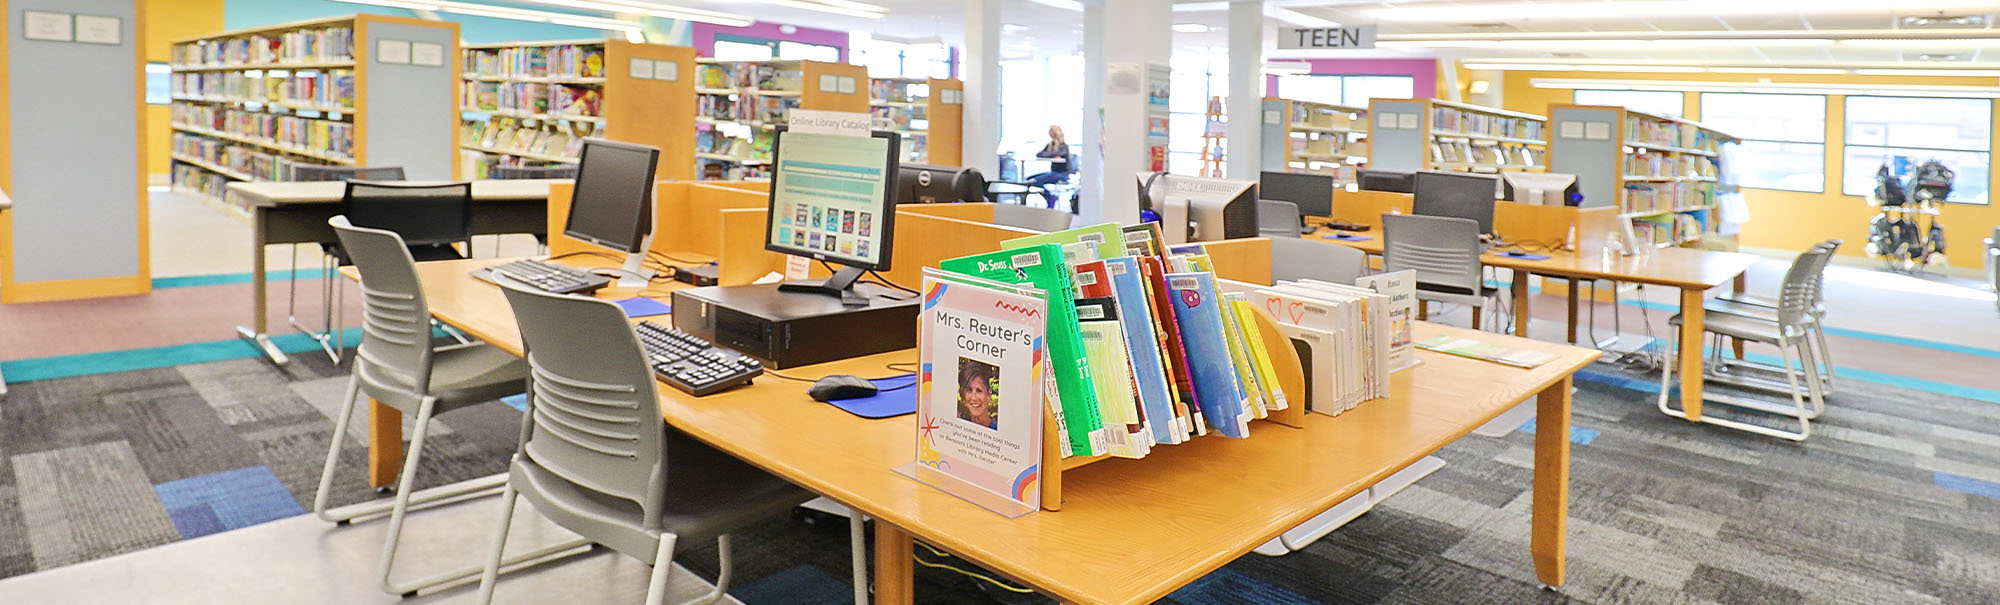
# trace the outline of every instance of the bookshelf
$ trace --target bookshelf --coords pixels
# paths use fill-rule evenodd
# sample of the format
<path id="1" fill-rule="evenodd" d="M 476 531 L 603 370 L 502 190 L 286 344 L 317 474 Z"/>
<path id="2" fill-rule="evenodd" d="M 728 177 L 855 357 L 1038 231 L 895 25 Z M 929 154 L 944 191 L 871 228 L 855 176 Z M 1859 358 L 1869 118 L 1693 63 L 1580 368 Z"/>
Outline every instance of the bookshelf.
<path id="1" fill-rule="evenodd" d="M 170 58 L 172 188 L 222 206 L 227 182 L 287 180 L 294 165 L 402 166 L 411 179 L 454 179 L 456 169 L 442 142 L 457 146 L 456 130 L 440 127 L 439 118 L 455 110 L 458 24 L 363 14 L 225 32 L 172 42 Z"/>
<path id="2" fill-rule="evenodd" d="M 1369 110 L 1368 131 L 1371 148 L 1370 168 L 1403 172 L 1439 170 L 1485 173 L 1508 171 L 1547 171 L 1547 118 L 1543 116 L 1433 99 L 1372 99 Z"/>
<path id="3" fill-rule="evenodd" d="M 1556 130 L 1550 150 L 1550 170 L 1577 176 L 1585 207 L 1616 206 L 1623 229 L 1629 223 L 1631 237 L 1656 247 L 1691 245 L 1716 232 L 1718 222 L 1713 220 L 1717 194 L 1732 189 L 1734 181 L 1723 161 L 1722 146 L 1740 142 L 1738 138 L 1688 120 L 1650 114 L 1612 106 L 1551 105 L 1550 114 Z"/>
<path id="4" fill-rule="evenodd" d="M 773 127 L 784 123 L 790 109 L 805 109 L 868 113 L 870 84 L 863 66 L 799 60 L 754 61 L 721 61 L 704 58 L 696 60 L 693 157 L 694 176 L 701 180 L 756 180 L 768 178 Z"/>
<path id="5" fill-rule="evenodd" d="M 1263 99 L 1262 169 L 1268 171 L 1301 172 L 1332 175 L 1340 186 L 1355 182 L 1356 170 L 1369 162 L 1368 109 L 1305 101 L 1268 97 Z"/>
<path id="6" fill-rule="evenodd" d="M 692 48 L 601 39 L 468 45 L 464 46 L 459 141 L 462 176 L 482 179 L 494 165 L 540 166 L 576 163 L 583 138 L 597 137 L 661 148 L 659 178 L 676 180 L 692 178 L 694 133 L 685 127 L 694 110 L 694 52 Z"/>
<path id="7" fill-rule="evenodd" d="M 962 156 L 963 82 L 955 79 L 923 78 L 875 78 L 870 81 L 870 111 L 877 130 L 892 130 L 902 134 L 901 150 L 903 162 L 951 166 L 960 165 Z"/>

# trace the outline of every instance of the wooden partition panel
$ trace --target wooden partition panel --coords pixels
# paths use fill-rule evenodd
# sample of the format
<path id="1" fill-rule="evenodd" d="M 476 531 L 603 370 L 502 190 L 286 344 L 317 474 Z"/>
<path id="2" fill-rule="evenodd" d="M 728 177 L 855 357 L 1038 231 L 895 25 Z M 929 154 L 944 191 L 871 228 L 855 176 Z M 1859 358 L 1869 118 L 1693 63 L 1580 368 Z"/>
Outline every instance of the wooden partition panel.
<path id="1" fill-rule="evenodd" d="M 605 121 L 605 136 L 610 139 L 654 146 L 661 150 L 657 177 L 664 180 L 685 180 L 693 178 L 695 131 L 687 126 L 695 113 L 695 49 L 688 47 L 636 43 L 614 39 L 605 41 L 605 90 L 602 111 Z M 629 67 L 634 59 L 654 61 L 654 70 L 673 70 L 671 79 L 666 74 L 645 78 L 633 78 Z"/>
<path id="2" fill-rule="evenodd" d="M 1267 237 L 1250 238 L 1205 242 L 1204 246 L 1215 265 L 1215 273 L 1218 278 L 1250 283 L 1271 284 L 1271 242 Z"/>
<path id="3" fill-rule="evenodd" d="M 927 163 L 944 166 L 962 166 L 962 138 L 964 107 L 962 100 L 964 84 L 961 80 L 932 78 L 928 82 L 930 93 L 926 108 L 929 127 L 927 134 Z M 945 90 L 957 91 L 951 95 L 957 103 L 947 103 Z"/>
<path id="4" fill-rule="evenodd" d="M 722 245 L 722 211 L 727 209 L 766 208 L 769 200 L 767 193 L 726 186 L 716 186 L 705 183 L 684 183 L 685 191 L 684 201 L 679 207 L 669 208 L 663 205 L 663 215 L 670 211 L 675 222 L 671 223 L 655 237 L 655 249 L 690 252 L 712 256 L 719 255 Z"/>
<path id="5" fill-rule="evenodd" d="M 987 223 L 993 222 L 993 203 L 980 202 L 978 203 L 929 204 L 906 204 L 898 206 L 898 212 L 923 214 L 933 216 Z"/>
<path id="6" fill-rule="evenodd" d="M 686 250 L 665 246 L 677 241 L 671 234 L 687 221 L 685 209 L 689 182 L 660 181 L 655 183 L 655 200 L 653 233 L 656 234 L 650 250 L 665 253 Z M 623 254 L 616 251 L 562 235 L 574 190 L 573 183 L 551 183 L 547 211 L 548 254 L 552 256 L 595 250 Z"/>
<path id="7" fill-rule="evenodd" d="M 1407 214 L 1412 212 L 1412 194 L 1388 192 L 1368 191 L 1347 192 L 1342 190 L 1336 190 L 1333 195 L 1333 218 L 1371 226 L 1380 229 L 1380 215 L 1393 212 Z"/>
<path id="8" fill-rule="evenodd" d="M 921 283 L 921 267 L 936 267 L 942 260 L 1000 250 L 1004 241 L 1039 234 L 1034 231 L 982 222 L 940 217 L 916 212 L 898 212 L 893 239 L 893 257 L 892 270 L 882 272 L 891 282 L 915 289 Z"/>

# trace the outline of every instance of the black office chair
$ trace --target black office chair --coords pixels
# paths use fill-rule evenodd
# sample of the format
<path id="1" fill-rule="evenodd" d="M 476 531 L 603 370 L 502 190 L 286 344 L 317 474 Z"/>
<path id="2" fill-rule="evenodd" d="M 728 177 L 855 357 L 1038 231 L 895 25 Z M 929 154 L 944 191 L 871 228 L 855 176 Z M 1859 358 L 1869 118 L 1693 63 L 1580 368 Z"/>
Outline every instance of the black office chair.
<path id="1" fill-rule="evenodd" d="M 453 244 L 463 244 L 470 250 L 471 222 L 471 183 L 463 182 L 425 184 L 349 180 L 341 202 L 341 212 L 353 225 L 395 232 L 402 238 L 414 261 L 456 260 L 466 258 Z M 324 333 L 315 335 L 307 331 L 338 364 L 345 342 L 338 314 L 332 311 L 340 307 L 341 291 L 334 279 L 337 267 L 351 265 L 352 261 L 343 247 L 336 245 L 326 248 L 331 267 L 324 276 L 328 291 Z M 467 340 L 458 333 L 446 330 L 462 342 Z"/>
<path id="2" fill-rule="evenodd" d="M 574 164 L 558 164 L 543 166 L 520 166 L 496 165 L 489 168 L 488 173 L 489 178 L 499 180 L 544 179 L 572 179 L 576 177 L 579 168 Z"/>
<path id="3" fill-rule="evenodd" d="M 337 238 L 330 237 L 318 243 L 323 253 L 320 271 L 321 275 L 323 314 L 321 331 L 316 332 L 306 327 L 296 318 L 297 252 L 299 244 L 293 244 L 290 277 L 288 288 L 288 321 L 297 330 L 313 339 L 337 365 L 341 360 L 340 347 L 336 342 L 338 336 L 333 333 L 333 312 L 336 289 L 335 272 L 342 262 L 337 264 L 339 244 Z M 301 164 L 292 166 L 289 175 L 291 181 L 345 181 L 358 180 L 381 181 L 400 181 L 405 179 L 404 167 L 397 166 L 377 166 L 369 167 Z"/>

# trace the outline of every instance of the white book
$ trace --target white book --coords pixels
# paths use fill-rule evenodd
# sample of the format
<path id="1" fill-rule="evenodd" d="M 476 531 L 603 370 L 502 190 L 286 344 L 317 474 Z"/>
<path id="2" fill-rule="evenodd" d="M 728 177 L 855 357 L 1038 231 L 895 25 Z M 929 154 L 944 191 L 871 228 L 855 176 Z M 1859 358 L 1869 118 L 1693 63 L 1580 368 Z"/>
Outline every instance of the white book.
<path id="1" fill-rule="evenodd" d="M 1256 291 L 1250 301 L 1271 313 L 1282 331 L 1298 351 L 1306 373 L 1308 409 L 1332 415 L 1346 410 L 1347 374 L 1340 370 L 1344 350 L 1336 333 L 1340 311 L 1334 304 L 1319 298 L 1317 293 L 1295 291 L 1290 288 L 1273 287 Z M 1313 335 L 1307 339 L 1300 330 L 1307 330 Z"/>
<path id="2" fill-rule="evenodd" d="M 1286 292 L 1320 301 L 1334 312 L 1329 316 L 1326 329 L 1334 334 L 1337 339 L 1335 343 L 1341 363 L 1335 369 L 1340 372 L 1341 390 L 1340 402 L 1344 408 L 1351 409 L 1361 401 L 1369 398 L 1369 376 L 1366 366 L 1369 359 L 1366 354 L 1365 332 L 1361 316 L 1364 301 L 1358 297 L 1304 284 L 1287 282 L 1272 287 L 1277 292 Z"/>

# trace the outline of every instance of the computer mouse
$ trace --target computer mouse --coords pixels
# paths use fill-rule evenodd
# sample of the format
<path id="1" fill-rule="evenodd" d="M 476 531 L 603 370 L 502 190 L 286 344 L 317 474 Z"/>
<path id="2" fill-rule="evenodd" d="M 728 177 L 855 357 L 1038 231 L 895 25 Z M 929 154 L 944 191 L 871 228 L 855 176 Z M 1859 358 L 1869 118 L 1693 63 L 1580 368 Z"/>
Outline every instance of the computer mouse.
<path id="1" fill-rule="evenodd" d="M 866 379 L 850 375 L 831 375 L 820 379 L 809 388 L 808 393 L 814 400 L 822 402 L 867 397 L 876 394 L 878 390 L 875 384 Z"/>

